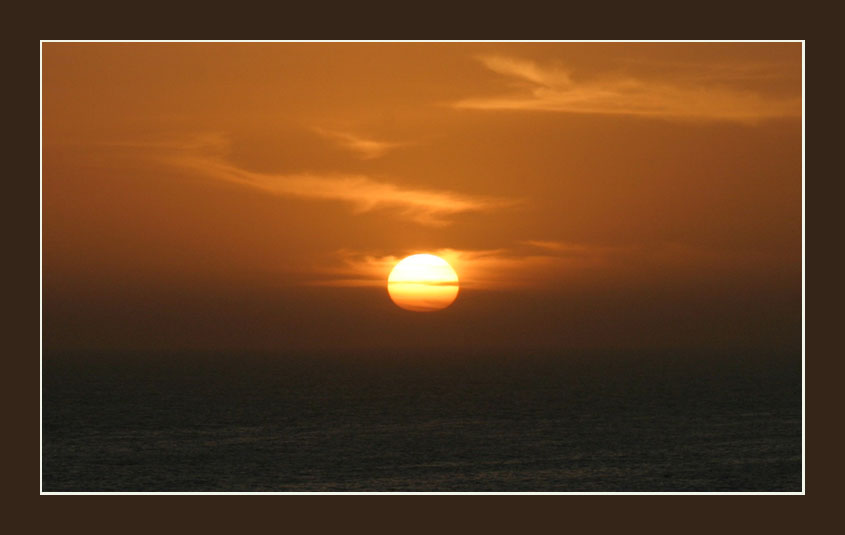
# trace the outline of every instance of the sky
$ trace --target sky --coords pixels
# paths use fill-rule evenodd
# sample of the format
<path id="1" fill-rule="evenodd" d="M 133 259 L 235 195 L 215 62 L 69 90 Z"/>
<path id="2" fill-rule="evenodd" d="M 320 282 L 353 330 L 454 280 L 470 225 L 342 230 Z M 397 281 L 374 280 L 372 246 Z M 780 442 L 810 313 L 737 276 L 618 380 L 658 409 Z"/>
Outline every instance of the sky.
<path id="1" fill-rule="evenodd" d="M 796 351 L 801 344 L 802 56 L 801 43 L 44 43 L 42 50 L 42 165 L 43 341 L 45 351 L 442 351 L 725 350 Z M 439 312 L 415 313 L 396 308 L 386 293 L 387 276 L 397 260 L 414 253 L 435 253 L 452 263 L 462 286 L 455 304 Z"/>

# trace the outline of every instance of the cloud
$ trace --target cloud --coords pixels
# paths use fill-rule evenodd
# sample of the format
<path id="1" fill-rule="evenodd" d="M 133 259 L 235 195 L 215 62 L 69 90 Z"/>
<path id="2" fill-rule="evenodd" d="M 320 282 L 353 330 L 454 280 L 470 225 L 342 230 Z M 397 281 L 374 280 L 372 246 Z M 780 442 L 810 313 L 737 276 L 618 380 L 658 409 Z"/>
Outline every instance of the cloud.
<path id="1" fill-rule="evenodd" d="M 420 224 L 441 226 L 449 224 L 449 217 L 465 213 L 487 211 L 515 204 L 517 202 L 477 195 L 472 195 L 443 190 L 405 187 L 359 174 L 266 173 L 247 170 L 235 165 L 219 155 L 223 146 L 215 136 L 215 143 L 207 145 L 192 141 L 175 148 L 166 159 L 170 164 L 189 169 L 202 176 L 247 187 L 273 195 L 315 200 L 344 202 L 352 205 L 358 214 L 378 209 L 391 209 Z"/>
<path id="2" fill-rule="evenodd" d="M 323 137 L 336 141 L 342 147 L 356 154 L 363 159 L 373 159 L 381 157 L 394 148 L 402 146 L 405 144 L 380 141 L 350 133 L 318 128 L 312 129 Z"/>
<path id="3" fill-rule="evenodd" d="M 336 251 L 336 260 L 316 266 L 312 271 L 320 273 L 320 277 L 311 281 L 310 285 L 344 287 L 379 287 L 384 285 L 391 270 L 403 257 L 418 253 L 431 253 L 444 259 L 458 271 L 461 287 L 473 289 L 505 289 L 536 286 L 540 281 L 554 279 L 568 272 L 581 271 L 604 264 L 615 249 L 598 246 L 571 244 L 556 242 L 537 242 L 547 244 L 556 244 L 554 248 L 532 246 L 523 242 L 507 248 L 480 250 L 460 250 L 448 248 L 433 250 L 407 250 L 398 255 L 392 254 L 384 255 L 347 250 Z"/>
<path id="4" fill-rule="evenodd" d="M 729 251 L 670 242 L 659 242 L 622 246 L 542 240 L 524 240 L 499 249 L 461 250 L 448 248 L 419 250 L 411 249 L 389 254 L 344 250 L 336 251 L 332 258 L 324 258 L 308 270 L 314 277 L 306 284 L 333 287 L 384 287 L 390 271 L 403 258 L 411 254 L 428 253 L 442 257 L 452 265 L 458 274 L 461 288 L 477 290 L 509 290 L 531 288 L 562 289 L 569 291 L 599 287 L 605 293 L 652 283 L 656 277 L 664 284 L 670 285 L 679 280 L 709 281 L 739 277 L 758 278 L 762 266 L 771 265 L 772 258 L 759 251 Z"/>
<path id="5" fill-rule="evenodd" d="M 522 244 L 559 254 L 580 254 L 588 249 L 585 245 L 554 241 L 526 240 L 521 242 Z"/>
<path id="6" fill-rule="evenodd" d="M 528 60 L 499 56 L 486 56 L 478 59 L 490 70 L 518 82 L 521 88 L 520 93 L 502 96 L 469 98 L 454 103 L 455 108 L 483 110 L 516 110 L 635 116 L 689 120 L 716 120 L 752 123 L 765 119 L 781 117 L 799 117 L 801 113 L 801 99 L 769 96 L 734 87 L 715 75 L 708 79 L 681 77 L 674 77 L 670 80 L 650 80 L 631 76 L 613 75 L 593 80 L 575 81 L 568 72 L 553 66 L 544 66 Z M 716 72 L 706 69 L 702 72 Z"/>

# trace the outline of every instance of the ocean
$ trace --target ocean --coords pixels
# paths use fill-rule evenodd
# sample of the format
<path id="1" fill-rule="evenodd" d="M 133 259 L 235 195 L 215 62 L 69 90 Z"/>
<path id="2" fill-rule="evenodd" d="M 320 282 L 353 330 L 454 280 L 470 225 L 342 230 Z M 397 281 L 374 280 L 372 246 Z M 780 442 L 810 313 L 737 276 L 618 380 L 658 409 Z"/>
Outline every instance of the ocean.
<path id="1" fill-rule="evenodd" d="M 712 355 L 665 351 L 657 354 L 564 352 L 466 356 L 439 352 L 356 354 L 44 354 L 43 359 L 42 420 L 42 491 L 239 492 L 667 492 L 802 491 L 801 355 L 727 353 Z"/>

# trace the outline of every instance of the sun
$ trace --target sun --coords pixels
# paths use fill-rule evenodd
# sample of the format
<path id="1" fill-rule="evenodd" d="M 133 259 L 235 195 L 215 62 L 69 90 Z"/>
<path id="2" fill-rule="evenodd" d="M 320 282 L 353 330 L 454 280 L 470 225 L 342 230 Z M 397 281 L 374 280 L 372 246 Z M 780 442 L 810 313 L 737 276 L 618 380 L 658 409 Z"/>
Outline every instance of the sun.
<path id="1" fill-rule="evenodd" d="M 437 256 L 429 254 L 416 254 L 407 257 L 398 262 L 391 272 L 388 278 L 388 292 L 393 302 L 398 306 L 404 309 L 416 312 L 430 312 L 444 309 L 451 305 L 456 299 L 459 289 L 458 275 L 448 262 Z"/>

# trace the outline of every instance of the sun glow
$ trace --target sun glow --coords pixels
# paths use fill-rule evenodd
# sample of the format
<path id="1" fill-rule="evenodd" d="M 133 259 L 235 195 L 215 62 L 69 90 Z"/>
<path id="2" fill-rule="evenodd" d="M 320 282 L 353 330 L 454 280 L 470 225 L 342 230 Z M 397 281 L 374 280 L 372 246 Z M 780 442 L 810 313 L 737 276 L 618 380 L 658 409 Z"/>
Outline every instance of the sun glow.
<path id="1" fill-rule="evenodd" d="M 442 258 L 428 254 L 417 254 L 406 257 L 396 264 L 388 278 L 388 292 L 393 302 L 398 306 L 404 309 L 417 312 L 429 312 L 443 309 L 451 305 L 456 299 L 459 289 L 458 276 L 454 269 Z"/>

